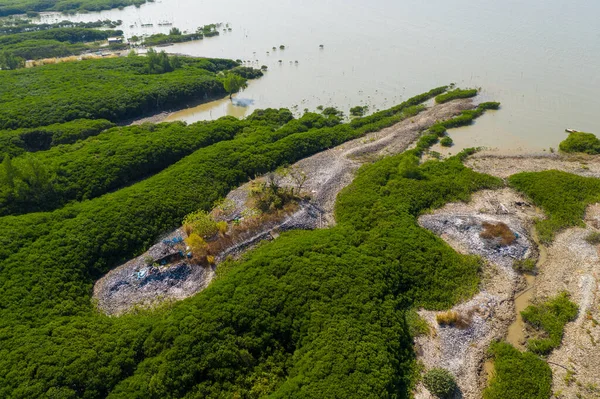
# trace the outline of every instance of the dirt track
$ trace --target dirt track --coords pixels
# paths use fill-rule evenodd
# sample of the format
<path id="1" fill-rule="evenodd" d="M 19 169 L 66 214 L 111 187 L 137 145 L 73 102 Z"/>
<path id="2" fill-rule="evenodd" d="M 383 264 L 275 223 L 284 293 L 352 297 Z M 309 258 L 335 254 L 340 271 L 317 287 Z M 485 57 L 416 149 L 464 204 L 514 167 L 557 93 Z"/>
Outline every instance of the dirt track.
<path id="1" fill-rule="evenodd" d="M 361 138 L 350 141 L 332 149 L 317 154 L 297 162 L 294 166 L 304 172 L 308 177 L 304 188 L 311 194 L 312 202 L 324 211 L 324 226 L 334 224 L 333 210 L 337 194 L 345 187 L 350 184 L 357 169 L 367 161 L 381 157 L 400 153 L 406 150 L 412 142 L 414 142 L 421 132 L 439 120 L 449 119 L 464 110 L 475 108 L 471 99 L 465 99 L 431 107 L 417 115 L 390 127 L 377 132 L 370 133 Z"/>
<path id="2" fill-rule="evenodd" d="M 473 109 L 474 105 L 472 99 L 464 99 L 430 107 L 419 114 L 380 131 L 371 133 L 300 161 L 291 167 L 307 175 L 303 191 L 310 193 L 311 200 L 302 203 L 297 211 L 274 223 L 267 223 L 249 236 L 229 247 L 223 254 L 216 257 L 218 263 L 227 255 L 237 256 L 262 240 L 271 239 L 280 231 L 292 229 L 309 229 L 326 227 L 335 223 L 333 212 L 336 197 L 340 190 L 351 183 L 355 172 L 361 165 L 371 159 L 403 152 L 422 132 L 437 121 L 451 118 L 466 109 Z M 152 274 L 137 275 L 147 268 L 143 260 L 150 256 L 156 259 L 155 252 L 164 251 L 164 245 L 159 242 L 143 255 L 113 270 L 97 282 L 94 289 L 94 297 L 100 309 L 109 314 L 116 315 L 125 313 L 137 307 L 151 307 L 163 301 L 183 299 L 203 290 L 215 276 L 212 270 L 205 270 L 183 262 L 177 270 L 181 269 L 181 273 L 171 273 L 172 267 L 151 269 Z M 227 197 L 235 203 L 234 215 L 243 215 L 248 202 L 249 183 L 230 192 Z M 289 178 L 282 178 L 279 184 L 294 186 L 293 181 Z M 183 235 L 178 230 L 168 236 Z"/>

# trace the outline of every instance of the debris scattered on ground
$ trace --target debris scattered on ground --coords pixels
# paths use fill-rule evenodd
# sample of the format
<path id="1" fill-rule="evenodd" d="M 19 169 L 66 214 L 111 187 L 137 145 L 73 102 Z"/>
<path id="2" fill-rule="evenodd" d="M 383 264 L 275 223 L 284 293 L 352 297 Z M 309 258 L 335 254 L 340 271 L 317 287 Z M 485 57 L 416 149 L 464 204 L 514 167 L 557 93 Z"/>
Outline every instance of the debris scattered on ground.
<path id="1" fill-rule="evenodd" d="M 460 253 L 478 255 L 486 260 L 482 273 L 481 292 L 470 300 L 451 309 L 465 321 L 455 326 L 440 326 L 435 317 L 441 312 L 420 310 L 419 314 L 427 321 L 434 333 L 429 336 L 420 336 L 416 340 L 418 358 L 428 367 L 445 367 L 455 375 L 460 391 L 458 398 L 480 398 L 482 390 L 487 383 L 482 371 L 488 347 L 491 341 L 504 338 L 509 326 L 515 317 L 513 298 L 522 284 L 522 278 L 512 270 L 513 260 L 536 256 L 536 248 L 528 233 L 534 218 L 543 217 L 529 202 L 512 189 L 505 188 L 500 190 L 483 190 L 474 194 L 469 203 L 450 203 L 432 213 L 419 217 L 419 224 L 439 235 Z M 481 238 L 481 232 L 485 223 L 505 223 L 515 234 L 515 241 L 510 245 L 501 246 L 498 240 Z M 433 398 L 422 386 L 417 389 L 416 398 L 421 399 Z"/>
<path id="2" fill-rule="evenodd" d="M 187 259 L 186 253 L 181 250 L 186 248 L 181 242 L 186 234 L 181 230 L 177 230 L 161 240 L 144 254 L 111 271 L 97 282 L 94 288 L 94 298 L 97 302 L 98 308 L 108 315 L 119 315 L 137 307 L 151 307 L 162 301 L 183 299 L 204 288 L 210 281 L 214 273 L 212 269 L 192 264 Z"/>
<path id="3" fill-rule="evenodd" d="M 553 392 L 563 392 L 559 397 L 568 398 L 584 397 L 589 398 L 600 397 L 600 375 L 597 370 L 600 363 L 600 307 L 599 289 L 600 263 L 597 245 L 590 244 L 585 239 L 594 229 L 590 228 L 570 228 L 558 234 L 553 243 L 548 249 L 548 257 L 540 269 L 534 294 L 535 298 L 542 299 L 556 295 L 563 291 L 568 291 L 571 300 L 579 305 L 579 315 L 575 321 L 566 325 L 561 346 L 553 351 L 547 360 L 553 371 Z M 597 204 L 590 207 L 592 211 L 599 208 Z M 571 374 L 568 378 L 567 373 Z"/>

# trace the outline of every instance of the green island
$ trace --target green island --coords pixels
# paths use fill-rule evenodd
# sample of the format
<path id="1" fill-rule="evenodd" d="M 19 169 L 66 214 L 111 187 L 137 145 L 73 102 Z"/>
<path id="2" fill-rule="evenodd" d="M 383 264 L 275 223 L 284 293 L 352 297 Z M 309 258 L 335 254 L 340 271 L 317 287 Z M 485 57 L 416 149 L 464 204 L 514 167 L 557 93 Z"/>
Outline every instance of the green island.
<path id="1" fill-rule="evenodd" d="M 146 0 L 8 0 L 0 5 L 0 46 L 0 398 L 147 398 L 380 398 L 555 399 L 600 397 L 594 365 L 599 363 L 600 308 L 597 301 L 600 228 L 600 141 L 594 134 L 574 131 L 559 145 L 559 153 L 512 155 L 463 146 L 455 128 L 472 125 L 504 110 L 481 89 L 440 86 L 381 110 L 364 101 L 345 110 L 328 105 L 298 112 L 298 107 L 253 109 L 242 118 L 229 116 L 189 123 L 171 113 L 211 102 L 231 108 L 251 105 L 254 98 L 233 97 L 259 79 L 269 79 L 270 67 L 252 68 L 238 60 L 192 57 L 152 49 L 219 35 L 220 24 L 207 24 L 188 34 L 173 26 L 168 34 L 149 31 L 124 43 L 108 43 L 108 37 L 123 37 L 122 21 L 36 23 L 41 11 L 73 13 L 143 5 Z M 292 42 L 278 51 L 296 52 Z M 110 50 L 110 57 L 85 55 Z M 142 53 L 122 51 L 148 45 Z M 45 64 L 34 60 L 64 58 Z"/>
<path id="2" fill-rule="evenodd" d="M 0 6 L 0 17 L 5 16 L 30 13 L 31 14 L 47 11 L 54 11 L 66 13 L 74 13 L 78 11 L 98 11 L 124 7 L 134 5 L 139 7 L 142 4 L 146 3 L 147 0 L 86 0 L 75 2 L 67 0 L 5 0 Z"/>
<path id="3" fill-rule="evenodd" d="M 197 59 L 185 57 L 169 56 L 163 53 L 157 53 L 152 57 L 137 56 L 91 60 L 9 71 L 0 71 L 0 129 L 12 129 L 41 126 L 79 119 L 104 119 L 117 122 L 177 106 L 198 98 L 209 98 L 225 94 L 225 90 L 215 75 L 219 72 L 230 70 L 238 66 L 235 61 L 220 59 Z M 36 97 L 25 95 L 29 92 L 36 92 Z M 94 79 L 100 72 L 103 79 Z M 19 90 L 26 87 L 26 91 Z"/>

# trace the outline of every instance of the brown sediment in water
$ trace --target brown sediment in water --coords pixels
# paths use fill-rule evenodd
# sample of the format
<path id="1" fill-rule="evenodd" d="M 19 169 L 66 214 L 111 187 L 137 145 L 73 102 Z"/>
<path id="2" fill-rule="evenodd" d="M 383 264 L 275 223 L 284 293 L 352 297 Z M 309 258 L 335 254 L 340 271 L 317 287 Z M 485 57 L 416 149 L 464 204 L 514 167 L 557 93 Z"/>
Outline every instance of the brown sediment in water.
<path id="1" fill-rule="evenodd" d="M 520 313 L 527 308 L 530 304 L 535 292 L 536 275 L 532 274 L 525 274 L 524 277 L 526 284 L 525 288 L 523 290 L 516 294 L 514 302 L 516 317 L 514 322 L 509 326 L 506 338 L 506 341 L 521 350 L 525 350 L 526 337 L 525 330 L 525 323 Z M 547 250 L 539 240 L 536 230 L 533 228 L 531 231 L 531 236 L 537 246 L 538 252 L 538 259 L 536 263 L 536 270 L 540 270 L 546 262 L 547 256 Z"/>

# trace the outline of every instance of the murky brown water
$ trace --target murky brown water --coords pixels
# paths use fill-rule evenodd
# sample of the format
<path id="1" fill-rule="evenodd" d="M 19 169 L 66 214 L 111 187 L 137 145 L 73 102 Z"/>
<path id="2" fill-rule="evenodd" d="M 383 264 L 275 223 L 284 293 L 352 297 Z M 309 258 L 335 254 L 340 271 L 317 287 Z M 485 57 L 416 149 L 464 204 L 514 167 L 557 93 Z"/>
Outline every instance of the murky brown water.
<path id="1" fill-rule="evenodd" d="M 216 22 L 229 22 L 233 29 L 216 38 L 166 47 L 168 51 L 200 56 L 221 57 L 246 60 L 253 66 L 268 65 L 268 75 L 252 84 L 237 98 L 254 101 L 247 107 L 236 106 L 225 100 L 186 110 L 173 117 L 190 121 L 215 118 L 227 114 L 244 115 L 256 108 L 273 107 L 293 107 L 300 112 L 305 108 L 314 109 L 319 105 L 335 105 L 346 111 L 353 105 L 368 104 L 372 110 L 385 108 L 438 85 L 454 82 L 461 86 L 483 87 L 482 98 L 503 102 L 502 112 L 489 112 L 472 127 L 452 131 L 456 146 L 448 151 L 456 153 L 463 147 L 481 145 L 513 150 L 538 150 L 557 146 L 564 137 L 564 129 L 569 127 L 600 133 L 599 107 L 600 77 L 596 70 L 600 62 L 600 25 L 596 22 L 600 11 L 600 3 L 586 0 L 560 1 L 525 1 L 509 0 L 504 2 L 456 0 L 452 1 L 382 0 L 370 1 L 346 0 L 316 1 L 266 0 L 259 3 L 239 0 L 163 0 L 143 6 L 74 16 L 75 20 L 122 19 L 126 35 L 168 31 L 171 27 L 157 27 L 158 22 L 167 21 L 184 30 L 193 30 L 200 25 Z M 141 23 L 155 23 L 154 28 L 141 28 Z M 282 44 L 287 48 L 283 51 L 271 49 Z"/>

